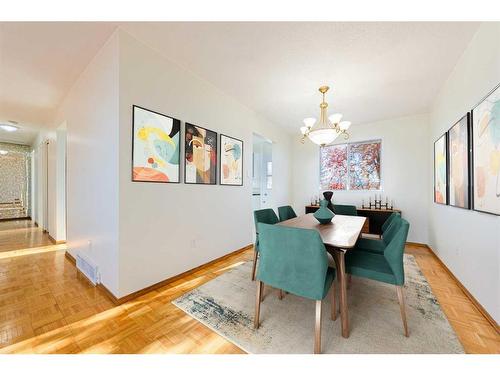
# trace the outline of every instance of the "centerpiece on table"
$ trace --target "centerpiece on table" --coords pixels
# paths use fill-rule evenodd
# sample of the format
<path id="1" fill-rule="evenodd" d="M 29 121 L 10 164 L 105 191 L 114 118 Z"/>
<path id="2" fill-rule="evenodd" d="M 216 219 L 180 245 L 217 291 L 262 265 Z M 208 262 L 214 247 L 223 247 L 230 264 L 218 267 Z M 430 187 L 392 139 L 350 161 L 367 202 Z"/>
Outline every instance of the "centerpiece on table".
<path id="1" fill-rule="evenodd" d="M 322 224 L 329 224 L 335 215 L 328 207 L 328 201 L 324 199 L 320 201 L 320 208 L 312 215 Z"/>

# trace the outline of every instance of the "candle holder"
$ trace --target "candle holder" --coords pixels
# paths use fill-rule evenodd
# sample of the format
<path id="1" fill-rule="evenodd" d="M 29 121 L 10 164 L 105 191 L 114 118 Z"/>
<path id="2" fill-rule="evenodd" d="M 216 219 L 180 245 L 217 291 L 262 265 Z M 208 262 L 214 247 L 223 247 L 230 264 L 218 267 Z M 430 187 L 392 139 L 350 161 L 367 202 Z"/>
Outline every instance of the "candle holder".
<path id="1" fill-rule="evenodd" d="M 365 206 L 364 201 L 363 199 L 362 202 L 362 208 L 374 209 L 379 210 L 393 210 L 393 202 L 391 199 L 391 203 L 389 206 L 389 201 L 387 197 L 386 198 L 385 202 L 384 204 L 382 198 L 381 194 L 378 200 L 376 194 L 373 203 L 372 203 L 372 197 L 369 198 L 369 202 L 367 206 Z"/>

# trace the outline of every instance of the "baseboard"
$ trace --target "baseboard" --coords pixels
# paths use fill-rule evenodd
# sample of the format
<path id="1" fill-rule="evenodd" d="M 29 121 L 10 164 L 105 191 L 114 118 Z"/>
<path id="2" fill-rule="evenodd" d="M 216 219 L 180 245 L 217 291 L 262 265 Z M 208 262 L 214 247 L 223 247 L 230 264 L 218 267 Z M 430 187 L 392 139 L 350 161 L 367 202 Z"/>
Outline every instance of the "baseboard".
<path id="1" fill-rule="evenodd" d="M 100 290 L 117 306 L 123 303 L 123 302 L 119 301 L 121 300 L 115 296 L 104 284 L 100 283 L 95 286 Z"/>
<path id="2" fill-rule="evenodd" d="M 107 295 L 112 302 L 116 305 L 120 305 L 138 297 L 154 290 L 162 287 L 178 280 L 196 272 L 203 268 L 214 264 L 218 262 L 246 251 L 253 248 L 253 243 L 216 259 L 187 271 L 175 276 L 171 277 L 147 287 L 140 290 L 119 298 L 114 295 L 106 286 L 101 283 L 97 284 L 97 288 Z M 68 252 L 66 252 L 66 258 L 74 264 L 76 264 L 75 258 Z"/>
<path id="3" fill-rule="evenodd" d="M 420 247 L 430 249 L 428 245 L 423 243 L 413 242 L 406 242 L 406 245 L 408 245 L 416 247 Z"/>
<path id="4" fill-rule="evenodd" d="M 78 275 L 79 276 L 80 276 L 88 283 L 93 286 L 95 286 L 89 278 L 77 268 L 76 270 Z M 65 257 L 76 267 L 76 260 L 67 250 L 65 253 Z"/>
<path id="5" fill-rule="evenodd" d="M 49 239 L 54 245 L 59 244 L 63 244 L 67 242 L 64 240 L 60 240 L 58 241 L 53 238 L 49 233 L 48 236 Z"/>
<path id="6" fill-rule="evenodd" d="M 23 217 L 9 218 L 0 218 L 1 223 L 2 222 L 6 221 L 10 221 L 27 220 L 31 220 L 31 219 L 28 215 L 27 217 Z"/>
<path id="7" fill-rule="evenodd" d="M 460 281 L 446 265 L 438 256 L 429 245 L 421 244 L 422 246 L 417 245 L 415 246 L 423 247 L 427 249 L 431 254 L 443 267 L 446 271 L 454 280 L 462 291 L 471 301 L 478 310 L 493 327 L 499 335 L 500 333 L 500 328 L 498 324 L 495 320 L 486 310 L 475 298 Z"/>
<path id="8" fill-rule="evenodd" d="M 67 250 L 65 253 L 65 257 L 74 265 L 76 266 L 76 260 Z"/>

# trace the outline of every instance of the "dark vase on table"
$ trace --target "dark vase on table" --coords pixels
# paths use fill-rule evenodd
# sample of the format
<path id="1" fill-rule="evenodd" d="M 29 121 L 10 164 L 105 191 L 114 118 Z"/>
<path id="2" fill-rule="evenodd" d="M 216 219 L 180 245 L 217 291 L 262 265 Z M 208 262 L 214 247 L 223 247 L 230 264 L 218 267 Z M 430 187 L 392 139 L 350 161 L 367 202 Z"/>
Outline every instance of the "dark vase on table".
<path id="1" fill-rule="evenodd" d="M 333 194 L 333 192 L 331 191 L 327 191 L 323 192 L 324 199 L 328 202 L 327 204 L 327 208 L 333 212 L 334 210 L 334 209 L 333 205 L 331 201 Z"/>

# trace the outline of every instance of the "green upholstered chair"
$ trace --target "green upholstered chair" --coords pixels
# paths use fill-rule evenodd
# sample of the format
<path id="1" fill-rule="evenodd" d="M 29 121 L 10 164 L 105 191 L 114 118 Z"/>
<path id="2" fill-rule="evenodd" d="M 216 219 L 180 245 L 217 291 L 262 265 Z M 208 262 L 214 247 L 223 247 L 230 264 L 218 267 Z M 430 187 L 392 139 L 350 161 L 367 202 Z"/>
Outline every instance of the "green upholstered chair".
<path id="1" fill-rule="evenodd" d="M 379 253 L 383 253 L 387 244 L 391 242 L 392 239 L 397 232 L 399 228 L 401 221 L 401 217 L 399 213 L 392 213 L 390 216 L 382 226 L 382 239 L 362 238 L 359 239 L 356 244 L 356 249 L 371 252 Z"/>
<path id="2" fill-rule="evenodd" d="M 289 206 L 284 206 L 278 207 L 278 211 L 279 217 L 280 222 L 283 221 L 297 217 L 297 216 L 292 207 L 288 205 Z"/>
<path id="3" fill-rule="evenodd" d="M 321 350 L 321 310 L 322 300 L 326 297 L 335 278 L 335 269 L 328 267 L 327 252 L 318 231 L 309 229 L 305 229 L 259 223 L 258 227 L 259 235 L 259 265 L 256 276 L 258 283 L 254 326 L 258 330 L 260 312 L 261 298 L 264 284 L 283 290 L 292 294 L 316 301 L 316 316 L 314 352 L 318 354 Z M 335 287 L 332 287 L 332 305 L 331 316 L 334 321 L 336 317 Z"/>
<path id="4" fill-rule="evenodd" d="M 375 253 L 364 251 L 353 250 L 346 253 L 345 264 L 346 262 L 346 272 L 351 275 L 371 279 L 381 282 L 395 285 L 400 306 L 405 336 L 409 336 L 406 318 L 404 297 L 403 293 L 404 277 L 404 269 L 403 262 L 405 245 L 409 228 L 409 223 L 403 219 L 399 219 L 396 231 L 391 240 L 387 245 L 382 253 Z"/>
<path id="5" fill-rule="evenodd" d="M 259 242 L 258 223 L 275 224 L 279 222 L 279 220 L 276 214 L 273 209 L 269 208 L 267 209 L 263 209 L 254 211 L 254 220 L 256 232 L 256 241 L 254 247 L 253 267 L 252 272 L 252 280 L 255 280 L 256 267 L 259 249 Z"/>
<path id="6" fill-rule="evenodd" d="M 384 233 L 389 226 L 396 218 L 401 218 L 400 213 L 396 212 L 393 212 L 389 217 L 384 223 L 381 228 L 383 233 Z"/>
<path id="7" fill-rule="evenodd" d="M 333 206 L 334 210 L 333 211 L 335 214 L 353 216 L 357 216 L 357 210 L 355 206 L 351 205 L 342 205 L 334 204 Z"/>

